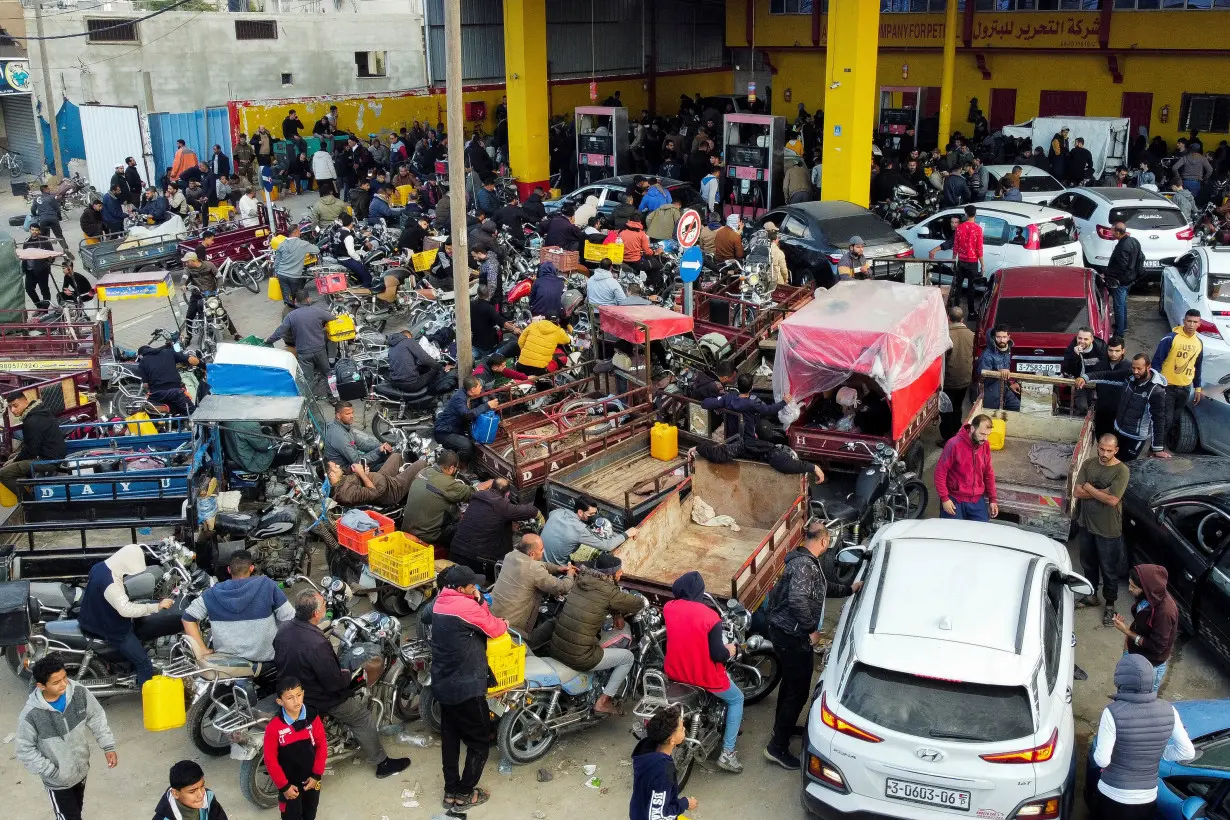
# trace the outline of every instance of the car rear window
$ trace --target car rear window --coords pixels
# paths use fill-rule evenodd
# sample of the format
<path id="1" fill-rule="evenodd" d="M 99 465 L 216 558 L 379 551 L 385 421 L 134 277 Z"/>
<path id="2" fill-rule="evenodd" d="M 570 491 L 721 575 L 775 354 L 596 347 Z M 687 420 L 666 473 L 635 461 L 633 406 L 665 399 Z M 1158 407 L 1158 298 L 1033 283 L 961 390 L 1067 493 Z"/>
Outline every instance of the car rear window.
<path id="1" fill-rule="evenodd" d="M 882 727 L 918 737 L 974 742 L 999 742 L 1031 736 L 1034 731 L 1029 693 L 1024 687 L 996 686 L 920 677 L 859 663 L 853 669 L 841 701 L 843 705 L 857 715 Z"/>
<path id="2" fill-rule="evenodd" d="M 1109 218 L 1112 224 L 1121 221 L 1130 229 L 1174 229 L 1186 227 L 1188 223 L 1179 209 L 1151 206 L 1132 207 L 1116 208 L 1111 210 Z"/>
<path id="3" fill-rule="evenodd" d="M 1034 176 L 1021 176 L 1019 184 L 1019 188 L 1022 193 L 1031 193 L 1060 191 L 1064 190 L 1064 186 L 1054 178 L 1048 175 L 1045 176 L 1041 175 Z"/>
<path id="4" fill-rule="evenodd" d="M 1040 248 L 1045 249 L 1060 247 L 1077 241 L 1077 234 L 1074 222 L 1071 218 L 1065 218 L 1039 223 L 1040 237 Z"/>
<path id="5" fill-rule="evenodd" d="M 1210 273 L 1207 279 L 1207 295 L 1209 300 L 1220 302 L 1230 302 L 1230 274 L 1220 274 Z"/>
<path id="6" fill-rule="evenodd" d="M 1004 325 L 1012 332 L 1075 334 L 1078 329 L 1089 324 L 1087 300 L 1076 298 L 1034 297 L 1017 297 L 1013 298 L 1001 298 L 998 302 L 995 315 L 995 325 Z"/>
<path id="7" fill-rule="evenodd" d="M 888 223 L 873 214 L 859 214 L 855 215 L 821 220 L 820 224 L 829 241 L 836 246 L 846 246 L 852 236 L 860 236 L 868 246 L 896 243 L 903 241 Z"/>

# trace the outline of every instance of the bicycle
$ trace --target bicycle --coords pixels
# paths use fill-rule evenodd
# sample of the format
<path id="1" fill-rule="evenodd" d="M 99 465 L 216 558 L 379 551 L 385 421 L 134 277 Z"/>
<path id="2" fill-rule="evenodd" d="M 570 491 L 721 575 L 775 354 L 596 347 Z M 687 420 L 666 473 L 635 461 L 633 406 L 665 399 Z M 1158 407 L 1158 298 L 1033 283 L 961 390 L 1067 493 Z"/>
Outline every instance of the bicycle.
<path id="1" fill-rule="evenodd" d="M 222 293 L 228 293 L 232 290 L 242 287 L 255 294 L 260 292 L 260 284 L 263 279 L 263 263 L 269 252 L 258 255 L 253 250 L 251 245 L 243 245 L 239 250 L 248 252 L 250 259 L 241 260 L 228 256 L 219 267 L 219 280 L 223 285 Z M 231 285 L 229 289 L 224 286 Z"/>
<path id="2" fill-rule="evenodd" d="M 24 171 L 22 161 L 19 153 L 11 151 L 5 151 L 0 157 L 0 167 L 8 167 L 11 177 L 16 178 L 22 176 Z"/>
<path id="3" fill-rule="evenodd" d="M 565 399 L 556 405 L 541 411 L 546 418 L 541 424 L 524 431 L 510 430 L 512 445 L 500 454 L 503 459 L 512 461 L 515 453 L 518 461 L 532 461 L 547 458 L 550 454 L 549 440 L 579 430 L 583 438 L 593 435 L 600 435 L 613 430 L 626 420 L 626 405 L 611 395 L 596 399 L 583 397 Z M 589 426 L 594 419 L 599 417 L 607 419 L 606 423 Z"/>

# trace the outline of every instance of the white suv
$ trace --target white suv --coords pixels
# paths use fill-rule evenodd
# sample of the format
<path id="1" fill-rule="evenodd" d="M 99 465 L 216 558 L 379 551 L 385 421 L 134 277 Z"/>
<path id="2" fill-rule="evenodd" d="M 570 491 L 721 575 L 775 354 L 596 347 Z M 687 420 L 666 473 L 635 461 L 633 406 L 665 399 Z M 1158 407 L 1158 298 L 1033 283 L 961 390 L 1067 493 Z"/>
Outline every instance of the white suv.
<path id="1" fill-rule="evenodd" d="M 1129 233 L 1139 241 L 1145 256 L 1145 273 L 1150 278 L 1161 273 L 1164 260 L 1173 260 L 1190 250 L 1193 244 L 1194 232 L 1179 208 L 1168 199 L 1152 191 L 1136 188 L 1116 188 L 1082 187 L 1067 190 L 1053 199 L 1049 206 L 1070 213 L 1077 224 L 1086 265 L 1104 271 L 1117 240 L 1113 233 L 1114 222 L 1123 221 Z"/>
<path id="2" fill-rule="evenodd" d="M 810 711 L 803 780 L 806 811 L 825 820 L 853 817 L 893 817 L 917 820 L 958 817 L 1045 820 L 1071 817 L 1075 786 L 1072 692 L 1075 594 L 1092 594 L 1088 581 L 1072 572 L 1066 547 L 1052 539 L 1004 525 L 948 520 L 909 520 L 880 529 L 869 547 L 843 549 L 839 561 L 860 553 L 868 562 L 862 573 L 863 589 L 846 602 Z"/>

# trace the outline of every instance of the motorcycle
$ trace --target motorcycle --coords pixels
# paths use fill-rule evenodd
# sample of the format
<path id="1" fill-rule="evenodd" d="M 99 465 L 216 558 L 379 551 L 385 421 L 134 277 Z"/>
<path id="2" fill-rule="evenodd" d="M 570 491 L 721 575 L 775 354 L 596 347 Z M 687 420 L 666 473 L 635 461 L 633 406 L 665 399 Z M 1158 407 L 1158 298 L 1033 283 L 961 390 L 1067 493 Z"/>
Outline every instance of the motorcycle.
<path id="1" fill-rule="evenodd" d="M 836 529 L 834 540 L 837 545 L 858 546 L 882 527 L 897 520 L 916 519 L 922 517 L 929 499 L 929 492 L 926 486 L 890 445 L 879 443 L 873 448 L 865 442 L 853 441 L 846 444 L 846 449 L 852 451 L 861 447 L 871 456 L 872 462 L 859 472 L 853 492 L 845 499 L 812 500 L 812 516 L 828 521 L 830 530 Z"/>
<path id="2" fill-rule="evenodd" d="M 633 735 L 643 739 L 647 724 L 660 707 L 679 706 L 686 735 L 683 742 L 676 747 L 672 754 L 677 786 L 681 789 L 685 787 L 696 764 L 709 760 L 721 746 L 724 734 L 727 706 L 720 698 L 702 688 L 667 680 L 664 674 L 657 670 L 645 670 L 642 679 L 643 696 L 632 712 L 639 721 L 633 728 Z"/>
<path id="3" fill-rule="evenodd" d="M 891 199 L 874 207 L 876 213 L 890 223 L 891 227 L 898 228 L 913 225 L 935 211 L 938 206 L 939 192 L 931 188 L 920 193 L 912 187 L 905 185 L 896 185 Z"/>
<path id="4" fill-rule="evenodd" d="M 251 552 L 258 571 L 276 581 L 281 582 L 310 572 L 311 554 L 307 538 L 320 517 L 324 496 L 321 485 L 309 475 L 287 475 L 285 493 L 275 498 L 256 513 L 242 512 L 219 512 L 214 519 L 214 533 L 219 541 L 214 552 L 214 568 L 226 566 L 234 552 L 242 549 Z"/>
<path id="5" fill-rule="evenodd" d="M 204 754 L 211 756 L 227 755 L 232 745 L 229 734 L 218 728 L 218 721 L 236 708 L 237 688 L 243 688 L 246 696 L 255 696 L 256 700 L 273 695 L 277 677 L 277 669 L 270 663 L 253 662 L 233 656 L 211 653 L 198 659 L 201 674 L 195 680 L 192 702 L 186 716 L 185 730 L 195 747 Z M 340 579 L 325 576 L 318 587 L 307 576 L 295 575 L 282 582 L 286 587 L 303 581 L 322 594 L 331 618 L 348 616 L 353 593 Z"/>

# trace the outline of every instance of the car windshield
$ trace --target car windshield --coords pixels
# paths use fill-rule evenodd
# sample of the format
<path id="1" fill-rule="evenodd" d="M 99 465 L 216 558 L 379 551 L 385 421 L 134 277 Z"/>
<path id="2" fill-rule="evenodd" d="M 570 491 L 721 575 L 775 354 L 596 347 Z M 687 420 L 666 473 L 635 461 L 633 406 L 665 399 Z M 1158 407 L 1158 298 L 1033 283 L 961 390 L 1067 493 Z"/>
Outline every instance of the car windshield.
<path id="1" fill-rule="evenodd" d="M 868 247 L 901 242 L 901 238 L 888 224 L 873 214 L 868 213 L 821 220 L 821 226 L 831 244 L 835 246 L 846 246 L 852 236 L 860 236 Z"/>
<path id="2" fill-rule="evenodd" d="M 1086 300 L 1078 298 L 1032 297 L 1000 298 L 995 313 L 995 325 L 1006 325 L 1010 332 L 1074 334 L 1081 327 L 1090 324 Z"/>
<path id="3" fill-rule="evenodd" d="M 1077 234 L 1074 221 L 1069 217 L 1039 223 L 1040 239 L 1040 248 L 1045 249 L 1060 247 L 1077 241 Z"/>
<path id="4" fill-rule="evenodd" d="M 1019 184 L 1019 188 L 1022 193 L 1031 193 L 1059 191 L 1064 190 L 1064 186 L 1053 177 L 1048 175 L 1031 175 L 1029 176 L 1021 176 Z"/>
<path id="5" fill-rule="evenodd" d="M 1203 769 L 1230 770 L 1230 731 L 1223 730 L 1210 736 L 1195 739 L 1194 743 L 1198 753 L 1197 759 L 1190 764 Z"/>
<path id="6" fill-rule="evenodd" d="M 1034 731 L 1029 693 L 1024 687 L 996 686 L 920 677 L 859 663 L 853 668 L 841 703 L 856 714 L 884 728 L 918 737 L 973 742 L 997 742 L 1029 737 Z"/>
<path id="7" fill-rule="evenodd" d="M 1152 206 L 1137 206 L 1112 209 L 1108 218 L 1111 224 L 1122 221 L 1128 229 L 1174 229 L 1186 227 L 1187 222 L 1179 208 L 1171 208 Z"/>

